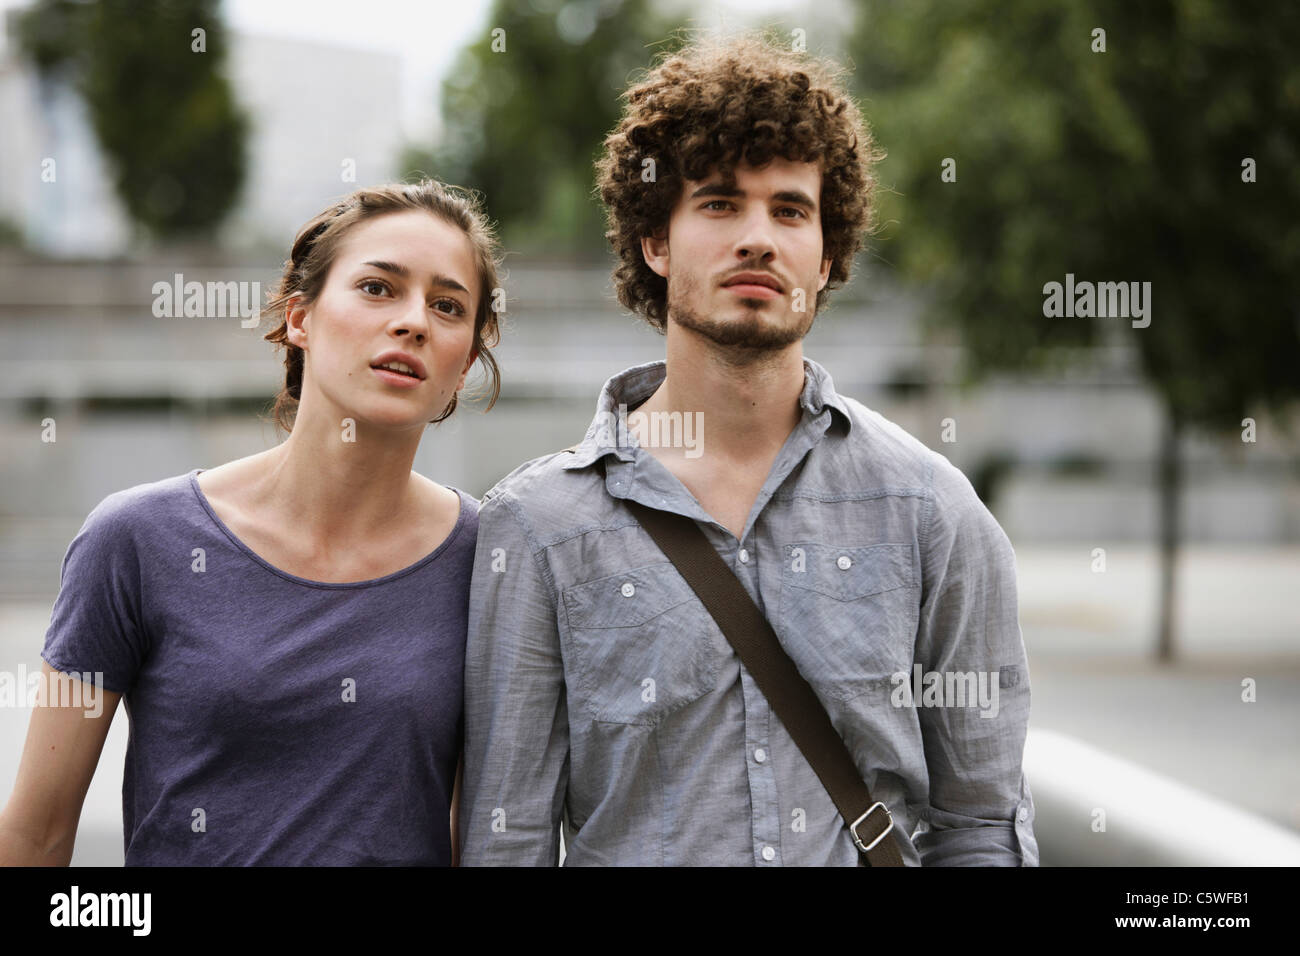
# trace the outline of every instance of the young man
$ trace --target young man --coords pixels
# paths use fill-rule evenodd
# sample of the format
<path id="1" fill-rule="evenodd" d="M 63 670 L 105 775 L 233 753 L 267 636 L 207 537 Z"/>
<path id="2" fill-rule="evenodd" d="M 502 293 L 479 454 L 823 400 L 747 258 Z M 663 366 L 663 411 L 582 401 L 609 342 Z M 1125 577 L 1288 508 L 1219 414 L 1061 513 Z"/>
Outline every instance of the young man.
<path id="1" fill-rule="evenodd" d="M 464 864 L 556 865 L 562 821 L 568 865 L 860 865 L 860 852 L 822 784 L 701 602 L 628 509 L 628 501 L 693 518 L 773 626 L 782 646 L 824 705 L 874 799 L 886 804 L 904 864 L 1037 865 L 1032 798 L 1020 768 L 1030 703 L 1027 664 L 1018 622 L 1013 551 L 1006 536 L 958 469 L 880 415 L 836 391 L 825 369 L 802 356 L 801 342 L 831 287 L 844 282 L 871 215 L 873 147 L 860 115 L 825 65 L 748 38 L 694 45 L 663 62 L 627 95 L 627 110 L 598 165 L 621 301 L 666 333 L 667 360 L 629 369 L 605 383 L 595 420 L 577 449 L 527 462 L 486 494 L 481 507 L 465 674 L 466 770 L 460 827 Z M 651 422 L 689 425 L 666 440 Z M 960 684 L 972 696 L 957 702 L 942 693 Z"/>

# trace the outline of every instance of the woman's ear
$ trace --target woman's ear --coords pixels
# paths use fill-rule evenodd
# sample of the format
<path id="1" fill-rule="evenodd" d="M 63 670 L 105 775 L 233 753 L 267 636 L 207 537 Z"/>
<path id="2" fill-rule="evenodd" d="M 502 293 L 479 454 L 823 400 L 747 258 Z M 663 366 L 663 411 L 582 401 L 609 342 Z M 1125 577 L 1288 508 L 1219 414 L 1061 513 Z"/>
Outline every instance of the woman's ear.
<path id="1" fill-rule="evenodd" d="M 478 350 L 470 350 L 469 357 L 464 367 L 456 389 L 458 391 L 464 388 L 467 374 L 470 368 L 478 357 Z"/>
<path id="2" fill-rule="evenodd" d="M 311 311 L 303 304 L 304 298 L 303 293 L 295 293 L 285 306 L 286 336 L 290 344 L 305 350 L 307 343 L 307 322 Z"/>

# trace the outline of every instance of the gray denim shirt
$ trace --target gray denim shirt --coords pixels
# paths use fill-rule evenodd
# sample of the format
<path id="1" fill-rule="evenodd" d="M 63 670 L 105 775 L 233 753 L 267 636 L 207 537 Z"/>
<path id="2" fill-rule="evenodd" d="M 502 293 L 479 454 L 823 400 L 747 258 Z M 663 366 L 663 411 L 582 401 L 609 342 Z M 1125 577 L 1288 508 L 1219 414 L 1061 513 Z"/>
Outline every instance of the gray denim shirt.
<path id="1" fill-rule="evenodd" d="M 861 403 L 837 395 L 828 372 L 806 358 L 801 418 L 778 455 L 738 539 L 709 516 L 676 476 L 612 423 L 621 403 L 632 409 L 656 389 L 667 374 L 662 360 L 629 369 L 605 383 L 591 427 L 575 453 L 554 453 L 523 464 L 483 496 L 470 603 L 465 674 L 465 776 L 459 820 L 464 865 L 556 865 L 563 823 L 567 865 L 859 865 L 859 853 L 829 796 L 707 611 L 622 502 L 626 499 L 693 517 L 772 624 L 783 646 L 825 706 L 872 794 L 889 808 L 907 865 L 1038 865 L 1033 800 L 1021 768 L 1030 701 L 1027 661 L 1018 621 L 1014 554 L 1009 540 L 962 473 L 945 458 Z"/>

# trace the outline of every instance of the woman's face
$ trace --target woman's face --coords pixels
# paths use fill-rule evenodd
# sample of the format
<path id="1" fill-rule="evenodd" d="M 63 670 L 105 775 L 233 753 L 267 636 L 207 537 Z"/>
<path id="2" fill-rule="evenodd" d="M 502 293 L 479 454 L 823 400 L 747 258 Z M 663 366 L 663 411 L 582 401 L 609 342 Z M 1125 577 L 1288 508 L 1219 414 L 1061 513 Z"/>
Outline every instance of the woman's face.
<path id="1" fill-rule="evenodd" d="M 472 354 L 479 281 L 468 237 L 459 229 L 426 212 L 413 210 L 386 214 L 356 226 L 341 243 L 318 300 L 305 310 L 296 303 L 288 312 L 289 341 L 305 350 L 301 413 L 316 405 L 330 418 L 353 418 L 359 423 L 398 428 L 421 428 L 445 410 L 477 355 Z"/>

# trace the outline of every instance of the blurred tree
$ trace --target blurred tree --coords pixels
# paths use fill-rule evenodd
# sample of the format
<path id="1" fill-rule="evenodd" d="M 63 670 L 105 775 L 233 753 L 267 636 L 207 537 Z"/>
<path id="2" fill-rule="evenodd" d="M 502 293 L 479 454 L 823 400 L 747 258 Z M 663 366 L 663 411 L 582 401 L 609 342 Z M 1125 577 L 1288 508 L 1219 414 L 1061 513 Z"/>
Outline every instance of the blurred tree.
<path id="1" fill-rule="evenodd" d="M 1300 390 L 1300 107 L 1300 8 L 1293 4 L 1167 0 L 1042 4 L 1033 0 L 873 0 L 862 5 L 850 45 L 867 111 L 889 157 L 881 167 L 882 181 L 896 192 L 882 196 L 883 250 L 907 276 L 930 283 L 933 298 L 926 324 L 958 330 L 968 351 L 967 384 L 995 370 L 1060 367 L 1066 346 L 1090 345 L 1103 337 L 1128 337 L 1167 416 L 1157 466 L 1162 571 L 1157 657 L 1174 657 L 1173 599 L 1181 476 L 1177 441 L 1189 428 L 1240 432 L 1243 418 L 1265 407 L 1283 417 Z M 1068 272 L 1078 280 L 1151 282 L 1150 327 L 1134 328 L 1126 318 L 1045 318 L 1045 283 L 1064 282 Z M 944 159 L 954 159 L 955 181 L 943 181 Z"/>
<path id="2" fill-rule="evenodd" d="M 199 237 L 211 232 L 234 205 L 245 178 L 248 118 L 234 101 L 231 89 L 221 71 L 227 48 L 227 36 L 217 0 L 40 0 L 18 17 L 18 42 L 47 81 L 54 76 L 69 78 L 86 103 L 95 133 L 111 167 L 116 191 L 133 221 L 155 238 Z"/>
<path id="3" fill-rule="evenodd" d="M 605 248 L 603 213 L 594 189 L 594 163 L 606 135 L 616 125 L 623 104 L 619 98 L 639 68 L 645 68 L 658 49 L 676 50 L 681 38 L 662 39 L 681 24 L 658 13 L 651 0 L 495 0 L 481 38 L 460 53 L 442 86 L 443 141 L 432 151 L 409 150 L 402 165 L 483 192 L 492 217 L 501 221 L 507 245 L 570 254 L 597 254 Z"/>

